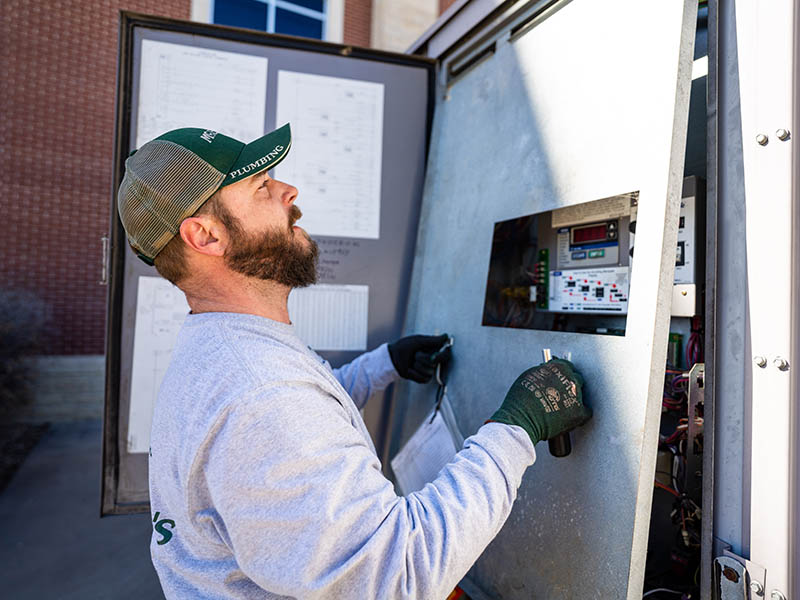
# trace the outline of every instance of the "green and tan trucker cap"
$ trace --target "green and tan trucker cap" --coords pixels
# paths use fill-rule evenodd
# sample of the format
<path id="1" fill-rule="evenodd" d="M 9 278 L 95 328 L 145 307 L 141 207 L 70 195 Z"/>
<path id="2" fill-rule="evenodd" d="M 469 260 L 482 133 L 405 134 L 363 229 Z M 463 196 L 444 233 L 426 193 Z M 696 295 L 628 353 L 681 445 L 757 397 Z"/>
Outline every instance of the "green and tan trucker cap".
<path id="1" fill-rule="evenodd" d="M 178 232 L 183 220 L 193 215 L 218 189 L 274 167 L 284 159 L 291 147 L 291 132 L 289 123 L 250 143 L 246 144 L 217 132 L 199 128 L 183 128 L 170 131 L 145 144 L 126 160 L 126 171 L 117 196 L 118 212 L 130 244 L 139 257 L 151 266 L 155 257 Z"/>

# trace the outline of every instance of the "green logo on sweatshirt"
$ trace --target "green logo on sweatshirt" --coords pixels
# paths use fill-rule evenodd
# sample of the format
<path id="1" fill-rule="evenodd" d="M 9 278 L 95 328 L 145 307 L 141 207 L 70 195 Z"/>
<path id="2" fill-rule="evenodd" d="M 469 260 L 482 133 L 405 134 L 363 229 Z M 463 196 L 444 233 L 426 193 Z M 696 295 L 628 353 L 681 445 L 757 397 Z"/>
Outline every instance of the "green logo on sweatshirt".
<path id="1" fill-rule="evenodd" d="M 163 519 L 159 520 L 160 512 L 156 512 L 153 518 L 154 528 L 156 533 L 162 536 L 157 542 L 158 545 L 163 545 L 169 542 L 173 535 L 171 530 L 175 528 L 176 525 L 174 521 L 170 519 Z"/>

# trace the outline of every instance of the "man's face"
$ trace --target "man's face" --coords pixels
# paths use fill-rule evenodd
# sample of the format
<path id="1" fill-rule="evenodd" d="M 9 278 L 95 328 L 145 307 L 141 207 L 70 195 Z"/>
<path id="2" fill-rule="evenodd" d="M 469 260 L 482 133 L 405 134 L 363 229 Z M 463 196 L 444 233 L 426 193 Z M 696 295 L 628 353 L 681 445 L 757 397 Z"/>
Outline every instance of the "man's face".
<path id="1" fill-rule="evenodd" d="M 318 247 L 303 229 L 294 225 L 302 215 L 300 209 L 293 204 L 298 192 L 294 187 L 271 178 L 264 172 L 224 188 L 217 215 L 225 226 L 229 234 L 229 243 L 224 256 L 225 263 L 230 269 L 249 277 L 273 281 L 293 288 L 307 286 L 316 282 L 317 272 Z"/>

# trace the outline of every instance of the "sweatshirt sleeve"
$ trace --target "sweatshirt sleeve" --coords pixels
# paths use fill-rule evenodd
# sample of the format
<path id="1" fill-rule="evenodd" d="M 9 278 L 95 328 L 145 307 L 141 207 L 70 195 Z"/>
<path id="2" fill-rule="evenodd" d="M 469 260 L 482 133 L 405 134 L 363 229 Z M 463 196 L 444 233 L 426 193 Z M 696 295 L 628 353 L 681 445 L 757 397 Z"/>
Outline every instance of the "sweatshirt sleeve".
<path id="1" fill-rule="evenodd" d="M 353 400 L 359 410 L 363 407 L 373 393 L 381 391 L 398 378 L 399 376 L 392 363 L 388 350 L 388 345 L 384 343 L 373 351 L 365 353 L 339 368 L 333 370 L 334 375 Z"/>
<path id="2" fill-rule="evenodd" d="M 337 401 L 317 388 L 263 392 L 233 405 L 219 420 L 200 452 L 205 455 L 199 473 L 219 521 L 217 529 L 246 576 L 270 593 L 304 599 L 413 598 L 431 600 L 444 599 L 473 564 L 507 519 L 524 471 L 536 459 L 532 442 L 522 428 L 489 422 L 465 442 L 464 447 L 434 481 L 407 497 L 397 496 L 391 483 L 382 474 L 380 464 Z M 195 512 L 209 511 L 209 506 L 197 506 Z"/>

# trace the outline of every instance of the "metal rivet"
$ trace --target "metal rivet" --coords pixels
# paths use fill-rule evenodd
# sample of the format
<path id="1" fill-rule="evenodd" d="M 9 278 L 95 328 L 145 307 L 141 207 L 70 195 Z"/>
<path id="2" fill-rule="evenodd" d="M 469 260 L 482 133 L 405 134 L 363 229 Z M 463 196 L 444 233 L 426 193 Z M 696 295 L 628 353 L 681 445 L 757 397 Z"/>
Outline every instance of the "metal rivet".
<path id="1" fill-rule="evenodd" d="M 688 294 L 688 292 L 684 290 L 685 291 L 681 291 L 681 295 L 683 296 L 687 296 Z"/>
<path id="2" fill-rule="evenodd" d="M 755 364 L 760 367 L 763 368 L 767 365 L 767 359 L 763 356 L 755 356 L 754 359 Z"/>
<path id="3" fill-rule="evenodd" d="M 790 132 L 786 129 L 781 128 L 781 129 L 776 130 L 776 136 L 777 136 L 779 140 L 784 141 L 790 138 Z"/>
<path id="4" fill-rule="evenodd" d="M 764 592 L 764 589 L 762 585 L 759 581 L 752 581 L 750 584 L 750 588 L 753 593 L 758 596 L 762 596 Z"/>
<path id="5" fill-rule="evenodd" d="M 779 370 L 783 371 L 787 370 L 789 366 L 788 362 L 784 358 L 780 357 L 776 357 L 773 361 L 773 363 Z"/>
<path id="6" fill-rule="evenodd" d="M 771 599 L 774 600 L 786 600 L 786 596 L 780 591 L 776 589 L 771 591 Z"/>
<path id="7" fill-rule="evenodd" d="M 756 140 L 758 144 L 763 146 L 767 145 L 768 141 L 768 136 L 764 134 L 759 134 L 756 136 Z"/>

